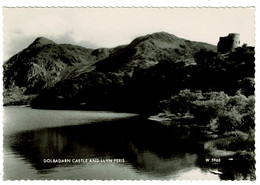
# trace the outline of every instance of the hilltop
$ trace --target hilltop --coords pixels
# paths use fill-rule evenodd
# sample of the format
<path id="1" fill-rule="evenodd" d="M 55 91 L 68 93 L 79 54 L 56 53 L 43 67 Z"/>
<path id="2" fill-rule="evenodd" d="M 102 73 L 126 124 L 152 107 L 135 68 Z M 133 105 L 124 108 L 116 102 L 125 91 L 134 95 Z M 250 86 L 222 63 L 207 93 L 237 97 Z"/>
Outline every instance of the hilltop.
<path id="1" fill-rule="evenodd" d="M 26 95 L 37 94 L 42 90 L 52 86 L 65 77 L 69 76 L 71 71 L 83 70 L 87 71 L 91 70 L 92 66 L 95 62 L 108 56 L 111 50 L 106 48 L 96 49 L 96 50 L 69 44 L 57 44 L 50 40 L 43 37 L 35 38 L 35 41 L 26 48 L 12 57 L 3 64 L 4 72 L 3 80 L 4 84 L 4 103 L 11 103 L 18 104 L 29 103 L 25 100 L 30 97 Z M 21 99 L 25 99 L 21 103 Z"/>
<path id="2" fill-rule="evenodd" d="M 98 62 L 95 65 L 98 71 L 107 72 L 120 72 L 132 74 L 136 69 L 145 69 L 153 66 L 159 63 L 157 61 L 166 60 L 179 61 L 194 62 L 194 54 L 202 49 L 216 51 L 216 46 L 205 43 L 186 40 L 165 32 L 159 32 L 139 37 L 135 39 L 128 45 L 120 49 L 113 52 L 109 56 Z"/>

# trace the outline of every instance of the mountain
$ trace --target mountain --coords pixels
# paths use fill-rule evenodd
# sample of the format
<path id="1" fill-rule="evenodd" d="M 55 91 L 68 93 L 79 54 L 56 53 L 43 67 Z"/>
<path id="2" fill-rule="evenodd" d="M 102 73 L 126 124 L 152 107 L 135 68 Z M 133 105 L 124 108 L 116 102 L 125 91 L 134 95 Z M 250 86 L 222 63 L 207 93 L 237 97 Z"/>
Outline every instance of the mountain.
<path id="1" fill-rule="evenodd" d="M 41 103 L 46 108 L 51 107 L 53 102 L 59 104 L 60 100 L 67 102 L 68 98 L 70 103 L 67 105 L 78 104 L 88 104 L 92 108 L 98 108 L 100 104 L 108 105 L 112 103 L 115 98 L 122 97 L 123 101 L 118 101 L 119 104 L 126 104 L 125 99 L 126 91 L 129 91 L 129 84 L 132 84 L 132 78 L 135 73 L 141 70 L 155 69 L 160 62 L 166 60 L 174 63 L 183 62 L 187 65 L 194 64 L 194 54 L 202 49 L 216 51 L 216 46 L 200 42 L 195 42 L 176 37 L 177 36 L 164 32 L 159 32 L 136 38 L 130 44 L 108 49 L 109 48 L 90 49 L 78 46 L 67 44 L 57 44 L 52 41 L 42 37 L 37 38 L 33 43 L 4 63 L 4 102 L 6 105 L 11 104 L 28 104 L 33 98 L 37 97 L 33 104 L 37 107 L 41 107 Z M 57 108 L 63 108 L 60 104 Z M 63 102 L 62 105 L 67 104 Z"/>
<path id="2" fill-rule="evenodd" d="M 27 95 L 38 94 L 42 89 L 49 88 L 62 79 L 69 76 L 71 71 L 83 70 L 88 71 L 92 69 L 92 65 L 97 61 L 102 59 L 108 56 L 112 49 L 101 48 L 96 50 L 68 44 L 57 44 L 54 42 L 43 37 L 39 37 L 25 49 L 13 56 L 3 65 L 4 71 L 4 75 L 3 79 L 4 85 L 4 102 L 5 104 L 17 102 L 19 105 L 20 98 L 27 99 Z"/>
<path id="3" fill-rule="evenodd" d="M 97 71 L 108 72 L 119 72 L 132 74 L 136 69 L 145 69 L 153 66 L 159 63 L 157 62 L 163 60 L 183 61 L 190 62 L 194 62 L 193 58 L 194 54 L 202 49 L 216 51 L 216 46 L 205 43 L 199 42 L 195 42 L 183 39 L 171 34 L 164 32 L 159 32 L 136 38 L 132 42 L 121 49 L 111 53 L 108 57 L 100 61 L 95 64 Z"/>

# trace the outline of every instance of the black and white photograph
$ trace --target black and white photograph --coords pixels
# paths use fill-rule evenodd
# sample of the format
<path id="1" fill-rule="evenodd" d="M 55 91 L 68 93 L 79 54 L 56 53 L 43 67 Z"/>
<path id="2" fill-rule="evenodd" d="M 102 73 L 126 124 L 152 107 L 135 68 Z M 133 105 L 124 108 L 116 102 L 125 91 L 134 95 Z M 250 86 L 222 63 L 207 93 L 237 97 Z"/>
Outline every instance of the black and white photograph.
<path id="1" fill-rule="evenodd" d="M 113 7 L 3 7 L 3 139 L 3 181 L 26 180 L 179 180 L 256 181 L 255 134 L 255 7 L 210 7 L 188 8 L 173 7 L 163 8 Z"/>

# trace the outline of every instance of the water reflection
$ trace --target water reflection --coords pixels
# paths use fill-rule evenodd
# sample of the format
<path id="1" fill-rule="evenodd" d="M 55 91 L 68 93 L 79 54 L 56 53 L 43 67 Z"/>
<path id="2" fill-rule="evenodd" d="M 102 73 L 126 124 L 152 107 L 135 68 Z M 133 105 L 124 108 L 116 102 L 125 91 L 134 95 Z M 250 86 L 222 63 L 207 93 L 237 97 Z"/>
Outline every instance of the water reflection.
<path id="1" fill-rule="evenodd" d="M 109 121 L 83 125 L 58 127 L 54 128 L 47 128 L 15 133 L 4 138 L 4 148 L 11 151 L 26 161 L 30 163 L 35 170 L 40 174 L 51 174 L 53 170 L 62 167 L 74 165 L 83 165 L 72 163 L 67 164 L 51 163 L 43 163 L 43 159 L 87 159 L 91 158 L 112 159 L 124 159 L 125 163 L 117 165 L 123 165 L 135 171 L 136 173 L 149 176 L 151 179 L 171 177 L 177 178 L 181 172 L 190 169 L 199 168 L 202 173 L 207 173 L 207 165 L 204 161 L 204 153 L 202 145 L 198 141 L 199 133 L 193 132 L 191 134 L 183 129 L 172 127 L 167 127 L 155 122 L 139 118 L 132 118 L 113 121 Z M 85 175 L 78 179 L 90 179 L 94 177 Z M 118 178 L 127 179 L 127 176 Z M 97 163 L 96 167 L 102 165 Z M 99 175 L 95 177 L 99 180 Z M 227 178 L 225 175 L 223 179 Z"/>

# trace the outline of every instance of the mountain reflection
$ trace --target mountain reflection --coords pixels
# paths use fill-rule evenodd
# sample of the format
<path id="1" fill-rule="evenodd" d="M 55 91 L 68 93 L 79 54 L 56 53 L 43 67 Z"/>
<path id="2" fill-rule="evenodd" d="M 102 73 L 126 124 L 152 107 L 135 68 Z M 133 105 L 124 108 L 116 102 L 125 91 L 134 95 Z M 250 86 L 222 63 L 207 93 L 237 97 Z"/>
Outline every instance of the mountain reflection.
<path id="1" fill-rule="evenodd" d="M 165 176 L 186 168 L 196 166 L 197 154 L 200 150 L 200 146 L 195 139 L 187 135 L 184 130 L 178 131 L 173 127 L 167 127 L 155 122 L 137 118 L 105 122 L 82 125 L 40 129 L 18 133 L 5 137 L 5 147 L 10 147 L 13 152 L 17 154 L 27 161 L 31 163 L 33 167 L 41 173 L 46 173 L 47 169 L 55 168 L 56 166 L 67 165 L 77 165 L 77 163 L 70 164 L 47 163 L 43 163 L 43 159 L 86 159 L 91 158 L 114 159 L 125 159 L 125 165 L 129 165 L 138 171 L 143 173 L 147 173 L 154 176 Z"/>

